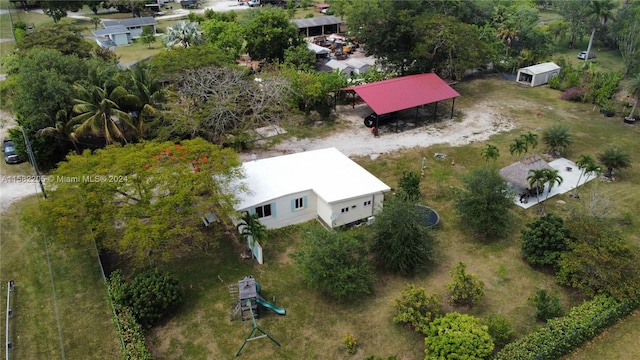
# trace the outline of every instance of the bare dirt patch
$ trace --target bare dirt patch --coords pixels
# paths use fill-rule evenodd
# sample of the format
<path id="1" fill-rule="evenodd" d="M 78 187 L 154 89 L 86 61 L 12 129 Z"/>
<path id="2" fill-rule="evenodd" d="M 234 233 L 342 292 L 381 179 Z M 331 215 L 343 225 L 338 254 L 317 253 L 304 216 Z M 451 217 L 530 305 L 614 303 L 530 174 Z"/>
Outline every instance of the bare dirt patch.
<path id="1" fill-rule="evenodd" d="M 372 112 L 368 105 L 346 106 L 339 106 L 337 110 L 340 115 L 340 121 L 346 124 L 344 130 L 320 139 L 301 139 L 293 138 L 287 139 L 267 150 L 258 150 L 252 151 L 260 158 L 268 157 L 311 150 L 335 147 L 347 156 L 368 156 L 375 160 L 379 155 L 406 149 L 447 143 L 453 146 L 465 145 L 477 141 L 484 141 L 494 134 L 514 129 L 515 125 L 507 116 L 503 114 L 490 102 L 485 102 L 472 105 L 468 108 L 463 110 L 462 120 L 445 119 L 434 123 L 423 123 L 416 125 L 406 119 L 403 122 L 403 130 L 395 133 L 395 125 L 387 125 L 380 128 L 379 137 L 374 137 L 370 129 L 363 125 L 363 117 Z M 240 154 L 243 161 L 248 161 L 253 153 Z"/>

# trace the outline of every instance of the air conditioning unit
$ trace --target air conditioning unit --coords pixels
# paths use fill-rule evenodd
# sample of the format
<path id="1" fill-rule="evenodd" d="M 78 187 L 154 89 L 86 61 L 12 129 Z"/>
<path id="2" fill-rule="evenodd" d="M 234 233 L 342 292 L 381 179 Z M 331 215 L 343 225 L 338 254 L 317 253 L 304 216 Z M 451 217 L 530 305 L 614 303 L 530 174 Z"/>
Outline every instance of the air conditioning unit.
<path id="1" fill-rule="evenodd" d="M 371 216 L 367 218 L 367 225 L 371 225 L 375 220 L 375 216 Z"/>

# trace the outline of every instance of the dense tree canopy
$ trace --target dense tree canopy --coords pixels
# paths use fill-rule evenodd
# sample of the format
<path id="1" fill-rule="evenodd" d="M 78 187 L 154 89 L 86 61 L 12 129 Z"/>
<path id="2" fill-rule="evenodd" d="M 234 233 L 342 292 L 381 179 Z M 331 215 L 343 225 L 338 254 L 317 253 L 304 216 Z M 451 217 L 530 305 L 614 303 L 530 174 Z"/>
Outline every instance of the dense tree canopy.
<path id="1" fill-rule="evenodd" d="M 284 51 L 290 47 L 298 45 L 301 41 L 299 38 L 297 26 L 289 22 L 286 12 L 280 9 L 267 9 L 259 12 L 246 26 L 245 30 L 246 38 L 246 47 L 247 51 L 252 58 L 260 60 L 264 59 L 271 62 L 282 62 L 284 58 Z"/>
<path id="2" fill-rule="evenodd" d="M 143 142 L 125 146 L 115 145 L 91 153 L 86 151 L 81 155 L 72 155 L 53 172 L 49 182 L 50 197 L 42 206 L 42 215 L 36 221 L 39 227 L 53 235 L 56 240 L 74 245 L 91 240 L 94 235 L 100 248 L 117 252 L 138 265 L 147 265 L 197 252 L 205 251 L 216 245 L 215 235 L 204 233 L 201 217 L 208 212 L 216 213 L 221 220 L 233 213 L 234 191 L 231 183 L 241 177 L 239 160 L 233 151 L 220 148 L 201 139 L 194 139 L 176 143 Z"/>
<path id="3" fill-rule="evenodd" d="M 535 265 L 550 265 L 555 266 L 562 253 L 567 250 L 567 246 L 568 230 L 565 226 L 562 218 L 549 213 L 541 217 L 539 217 L 526 224 L 526 228 L 521 231 L 522 237 L 522 255 L 528 263 Z"/>
<path id="4" fill-rule="evenodd" d="M 640 286 L 640 273 L 637 266 L 640 261 L 640 256 L 637 249 L 631 245 L 614 229 L 606 222 L 590 218 L 574 219 L 566 223 L 570 233 L 569 251 L 563 253 L 560 258 L 556 275 L 559 282 L 577 289 L 587 296 L 593 296 L 600 293 L 608 294 L 618 297 L 639 297 L 638 290 Z"/>
<path id="5" fill-rule="evenodd" d="M 507 233 L 512 219 L 510 209 L 513 205 L 513 193 L 496 169 L 486 167 L 475 169 L 463 177 L 464 189 L 457 195 L 455 207 L 460 216 L 460 221 L 467 226 L 470 230 L 487 238 L 501 237 Z"/>
<path id="6" fill-rule="evenodd" d="M 405 275 L 411 275 L 424 268 L 435 260 L 435 246 L 437 241 L 432 229 L 427 228 L 422 222 L 423 214 L 414 202 L 400 197 L 396 197 L 386 202 L 382 212 L 377 215 L 373 227 L 374 238 L 372 248 L 375 257 L 387 268 Z"/>

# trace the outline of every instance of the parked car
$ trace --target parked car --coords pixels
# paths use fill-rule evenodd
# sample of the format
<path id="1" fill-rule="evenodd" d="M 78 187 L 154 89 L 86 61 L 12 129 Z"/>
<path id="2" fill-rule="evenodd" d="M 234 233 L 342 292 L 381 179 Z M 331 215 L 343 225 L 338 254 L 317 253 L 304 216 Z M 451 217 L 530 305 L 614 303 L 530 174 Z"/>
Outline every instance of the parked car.
<path id="1" fill-rule="evenodd" d="M 377 120 L 378 126 L 383 125 L 396 120 L 397 118 L 397 113 L 393 112 L 394 113 L 390 113 L 379 115 Z M 377 114 L 375 112 L 370 114 L 364 118 L 364 125 L 369 128 L 375 127 L 376 123 L 376 118 Z"/>
<path id="2" fill-rule="evenodd" d="M 583 51 L 579 53 L 577 57 L 578 59 L 585 60 L 587 55 L 587 52 L 585 51 Z M 589 59 L 593 59 L 597 57 L 596 56 L 593 52 L 589 52 Z"/>
<path id="3" fill-rule="evenodd" d="M 15 143 L 11 140 L 6 138 L 3 142 L 2 150 L 4 154 L 5 162 L 8 164 L 17 164 L 22 162 L 22 160 L 16 152 L 15 149 Z"/>

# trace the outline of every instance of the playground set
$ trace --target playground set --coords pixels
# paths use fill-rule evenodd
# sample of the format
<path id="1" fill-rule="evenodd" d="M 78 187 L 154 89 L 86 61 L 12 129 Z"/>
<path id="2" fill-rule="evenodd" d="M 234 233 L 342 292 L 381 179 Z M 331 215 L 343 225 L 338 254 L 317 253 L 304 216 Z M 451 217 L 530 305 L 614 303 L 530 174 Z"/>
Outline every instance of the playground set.
<path id="1" fill-rule="evenodd" d="M 280 315 L 286 315 L 286 310 L 275 305 L 269 302 L 262 297 L 260 284 L 252 276 L 248 276 L 234 284 L 229 286 L 230 291 L 233 301 L 231 320 L 235 319 L 239 313 L 242 321 L 251 320 L 253 324 L 252 329 L 235 355 L 237 358 L 247 342 L 267 337 L 278 346 L 281 344 L 257 325 L 256 319 L 259 315 L 259 308 L 263 307 Z M 262 335 L 252 336 L 257 330 Z"/>

